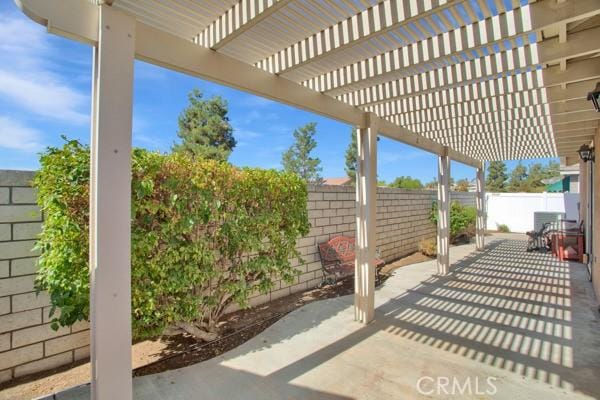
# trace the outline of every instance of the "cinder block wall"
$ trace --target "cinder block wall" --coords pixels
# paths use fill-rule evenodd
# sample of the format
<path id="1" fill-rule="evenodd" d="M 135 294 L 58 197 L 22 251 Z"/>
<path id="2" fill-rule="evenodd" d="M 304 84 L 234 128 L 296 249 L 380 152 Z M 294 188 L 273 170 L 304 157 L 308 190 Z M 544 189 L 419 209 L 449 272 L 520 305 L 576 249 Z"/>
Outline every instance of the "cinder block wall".
<path id="1" fill-rule="evenodd" d="M 34 172 L 0 170 L 0 383 L 14 378 L 64 365 L 89 356 L 89 330 L 86 322 L 76 324 L 71 327 L 63 327 L 57 331 L 51 330 L 49 312 L 50 306 L 49 296 L 44 291 L 37 296 L 34 287 L 37 270 L 37 251 L 33 250 L 36 237 L 41 230 L 42 215 L 36 203 L 36 195 L 30 184 Z"/>
<path id="2" fill-rule="evenodd" d="M 30 184 L 34 172 L 0 170 L 0 383 L 14 378 L 68 364 L 89 357 L 89 324 L 84 322 L 54 331 L 50 328 L 49 305 L 49 296 L 43 292 L 36 296 L 34 285 L 37 269 L 37 252 L 33 250 L 35 239 L 41 228 L 42 216 L 36 204 L 36 195 Z M 308 207 L 310 223 L 312 227 L 308 236 L 299 240 L 297 246 L 305 263 L 296 266 L 300 272 L 296 282 L 290 286 L 280 280 L 269 294 L 253 296 L 249 304 L 257 305 L 317 286 L 322 280 L 321 266 L 317 244 L 339 235 L 355 236 L 355 188 L 348 186 L 310 186 Z M 429 220 L 432 204 L 437 192 L 429 190 L 409 190 L 386 188 L 378 188 L 377 199 L 377 244 L 383 258 L 388 262 L 417 251 L 420 240 L 435 237 L 436 228 Z M 475 205 L 474 194 L 452 192 L 452 199 L 470 205 Z"/>
<path id="3" fill-rule="evenodd" d="M 475 193 L 465 192 L 451 192 L 451 201 L 456 201 L 465 205 L 473 207 L 476 207 L 476 202 Z"/>
<path id="4" fill-rule="evenodd" d="M 317 286 L 323 278 L 317 244 L 339 235 L 355 236 L 356 222 L 355 188 L 351 186 L 311 186 L 309 188 L 308 210 L 310 223 L 312 227 L 308 235 L 298 241 L 297 246 L 305 263 L 298 266 L 301 272 L 296 283 L 288 286 L 283 282 L 278 282 L 271 293 L 264 295 L 257 295 L 251 299 L 251 305 L 256 305 Z M 433 203 L 438 195 L 436 190 L 411 190 L 379 187 L 377 191 L 377 245 L 383 259 L 388 262 L 418 251 L 418 245 L 421 240 L 436 237 L 436 227 L 429 219 Z M 451 200 L 475 207 L 475 193 L 459 192 L 451 192 Z"/>

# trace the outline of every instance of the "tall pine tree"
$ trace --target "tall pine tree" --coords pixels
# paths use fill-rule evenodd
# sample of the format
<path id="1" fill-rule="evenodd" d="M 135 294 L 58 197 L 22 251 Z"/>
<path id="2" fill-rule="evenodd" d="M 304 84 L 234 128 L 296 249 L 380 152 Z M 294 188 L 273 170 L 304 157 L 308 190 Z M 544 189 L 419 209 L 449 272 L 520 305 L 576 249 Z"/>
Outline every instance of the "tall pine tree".
<path id="1" fill-rule="evenodd" d="M 489 164 L 488 173 L 486 185 L 487 190 L 491 192 L 506 192 L 506 182 L 507 178 L 506 167 L 505 163 L 502 161 L 491 161 Z"/>
<path id="2" fill-rule="evenodd" d="M 314 138 L 316 134 L 316 123 L 312 122 L 295 130 L 293 134 L 296 142 L 282 155 L 282 164 L 285 171 L 295 173 L 302 177 L 306 182 L 313 183 L 322 183 L 320 160 L 319 158 L 311 157 L 311 153 L 315 148 L 317 144 Z"/>
<path id="3" fill-rule="evenodd" d="M 179 129 L 177 135 L 181 139 L 181 143 L 173 145 L 172 151 L 185 152 L 197 157 L 226 161 L 236 144 L 231 124 L 229 123 L 227 102 L 218 96 L 205 100 L 200 90 L 195 89 L 188 95 L 189 105 L 181 113 L 178 120 Z"/>
<path id="4" fill-rule="evenodd" d="M 527 170 L 525 166 L 520 162 L 519 162 L 512 171 L 511 174 L 508 189 L 511 192 L 516 192 L 527 191 L 527 186 L 526 182 L 527 178 Z"/>

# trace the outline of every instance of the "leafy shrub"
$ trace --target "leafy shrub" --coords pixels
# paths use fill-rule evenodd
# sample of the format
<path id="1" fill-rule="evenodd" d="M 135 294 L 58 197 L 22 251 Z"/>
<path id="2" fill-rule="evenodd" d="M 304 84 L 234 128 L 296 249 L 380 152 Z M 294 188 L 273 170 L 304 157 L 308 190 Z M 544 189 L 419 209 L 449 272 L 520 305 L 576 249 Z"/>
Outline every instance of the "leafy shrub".
<path id="1" fill-rule="evenodd" d="M 273 286 L 276 278 L 291 283 L 298 273 L 289 260 L 300 257 L 294 246 L 298 238 L 308 233 L 307 190 L 305 183 L 295 175 L 270 170 L 237 168 L 229 164 L 211 160 L 198 160 L 184 154 L 162 154 L 135 149 L 132 160 L 132 309 L 133 333 L 135 338 L 145 338 L 158 335 L 174 325 L 205 339 L 215 335 L 219 319 L 230 304 L 247 307 L 250 295 L 256 291 L 266 294 Z M 89 317 L 88 239 L 89 149 L 76 141 L 69 141 L 61 148 L 50 148 L 41 156 L 41 168 L 34 181 L 46 218 L 38 246 L 41 250 L 38 289 L 49 291 L 53 310 L 60 309 L 60 315 L 53 318 L 53 326 L 69 325 Z"/>
<path id="2" fill-rule="evenodd" d="M 437 253 L 437 242 L 435 238 L 431 238 L 427 239 L 424 239 L 419 242 L 419 251 L 424 255 L 430 257 L 436 257 Z"/>
<path id="3" fill-rule="evenodd" d="M 511 232 L 509 226 L 505 224 L 497 224 L 497 231 L 503 233 L 509 233 Z"/>
<path id="4" fill-rule="evenodd" d="M 475 235 L 475 227 L 477 211 L 475 207 L 467 206 L 457 202 L 452 202 L 450 206 L 450 242 L 455 243 L 462 239 L 469 239 Z M 437 225 L 438 217 L 438 213 L 437 202 L 433 202 L 430 220 Z"/>

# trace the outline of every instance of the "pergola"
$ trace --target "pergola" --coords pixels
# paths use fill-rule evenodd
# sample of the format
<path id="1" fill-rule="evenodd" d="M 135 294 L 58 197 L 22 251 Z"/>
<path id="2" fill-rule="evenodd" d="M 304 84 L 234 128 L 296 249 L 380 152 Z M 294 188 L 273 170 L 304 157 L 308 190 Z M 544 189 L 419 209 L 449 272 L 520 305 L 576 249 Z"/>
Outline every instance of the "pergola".
<path id="1" fill-rule="evenodd" d="M 130 283 L 130 168 L 133 66 L 136 59 L 219 83 L 348 123 L 358 128 L 357 215 L 356 320 L 366 324 L 374 318 L 374 305 L 377 135 L 383 135 L 438 155 L 438 274 L 449 273 L 449 228 L 450 160 L 477 168 L 477 248 L 484 248 L 484 161 L 561 156 L 574 163 L 577 147 L 594 139 L 600 116 L 584 98 L 600 76 L 600 0 L 232 0 L 15 0 L 24 13 L 56 34 L 91 45 L 94 49 L 90 224 L 92 397 L 98 399 L 126 399 L 132 397 Z"/>

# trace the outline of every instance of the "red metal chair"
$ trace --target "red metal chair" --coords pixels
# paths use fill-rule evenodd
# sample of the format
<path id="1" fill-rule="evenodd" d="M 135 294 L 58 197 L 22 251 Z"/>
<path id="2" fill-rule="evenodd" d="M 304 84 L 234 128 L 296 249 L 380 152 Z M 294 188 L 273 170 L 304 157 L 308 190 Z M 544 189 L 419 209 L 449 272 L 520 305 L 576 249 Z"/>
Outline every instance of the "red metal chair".
<path id="1" fill-rule="evenodd" d="M 355 260 L 356 256 L 355 249 L 355 237 L 338 236 L 318 245 L 324 277 L 323 283 L 336 283 L 338 279 L 347 277 L 353 275 L 355 271 Z M 380 277 L 379 270 L 383 266 L 386 262 L 378 257 L 375 259 L 376 271 L 376 283 L 380 284 Z"/>

